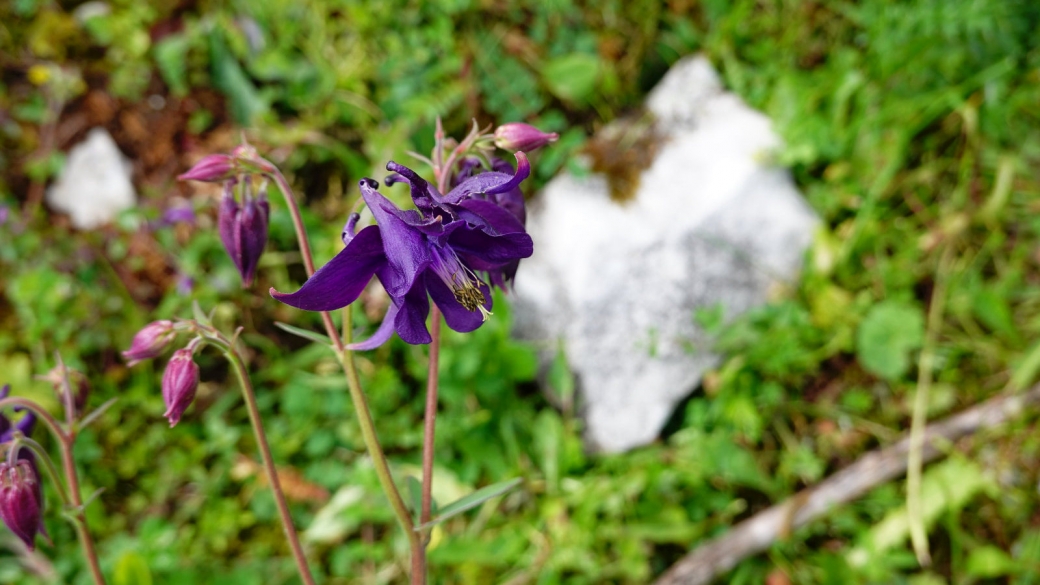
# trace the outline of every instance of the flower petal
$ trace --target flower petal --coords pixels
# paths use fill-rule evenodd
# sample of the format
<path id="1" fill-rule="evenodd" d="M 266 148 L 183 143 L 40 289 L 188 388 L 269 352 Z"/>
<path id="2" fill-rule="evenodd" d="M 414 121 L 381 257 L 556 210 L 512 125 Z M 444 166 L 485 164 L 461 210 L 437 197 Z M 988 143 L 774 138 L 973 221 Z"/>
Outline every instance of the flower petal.
<path id="1" fill-rule="evenodd" d="M 420 210 L 432 210 L 441 202 L 442 198 L 438 190 L 410 168 L 390 160 L 385 168 L 393 173 L 384 180 L 387 186 L 402 181 L 409 184 L 413 201 Z"/>
<path id="2" fill-rule="evenodd" d="M 239 205 L 234 198 L 233 190 L 235 183 L 234 179 L 224 182 L 224 189 L 218 212 L 218 230 L 220 238 L 228 254 L 235 264 L 238 271 L 242 273 L 241 250 L 236 221 L 240 211 Z"/>
<path id="3" fill-rule="evenodd" d="M 527 233 L 523 232 L 499 235 L 491 235 L 479 229 L 467 227 L 453 231 L 448 241 L 451 248 L 475 270 L 489 270 L 500 267 L 517 259 L 530 257 L 533 252 L 533 241 Z"/>
<path id="4" fill-rule="evenodd" d="M 420 272 L 428 266 L 432 259 L 428 244 L 423 235 L 413 226 L 401 219 L 399 209 L 376 190 L 378 183 L 370 179 L 363 179 L 359 182 L 362 195 L 380 227 L 386 260 L 392 270 L 384 271 L 380 279 L 391 297 L 400 297 L 412 288 Z"/>
<path id="5" fill-rule="evenodd" d="M 400 303 L 398 313 L 395 319 L 395 328 L 400 338 L 410 344 L 429 344 L 432 340 L 426 326 L 426 320 L 429 313 L 429 302 L 427 294 L 425 281 L 420 274 L 412 287 L 404 297 L 393 298 L 395 303 Z"/>
<path id="6" fill-rule="evenodd" d="M 380 326 L 374 334 L 367 340 L 347 345 L 346 348 L 355 351 L 361 351 L 374 349 L 380 346 L 388 340 L 394 332 L 394 328 L 396 317 L 399 311 L 399 307 L 395 303 L 391 303 Z"/>
<path id="7" fill-rule="evenodd" d="M 425 278 L 427 287 L 434 302 L 444 315 L 445 321 L 450 328 L 459 332 L 469 332 L 479 328 L 485 319 L 480 311 L 471 311 L 462 306 L 456 299 L 454 295 L 447 285 L 431 271 L 426 271 Z M 490 313 L 492 306 L 492 300 L 490 289 L 482 282 L 480 286 L 486 300 L 485 307 Z"/>
<path id="8" fill-rule="evenodd" d="M 480 199 L 467 199 L 457 205 L 459 219 L 463 219 L 472 225 L 484 227 L 485 231 L 493 235 L 525 232 L 524 226 L 511 211 L 493 202 Z"/>
<path id="9" fill-rule="evenodd" d="M 271 288 L 271 295 L 281 302 L 300 309 L 314 311 L 330 311 L 344 307 L 356 300 L 377 270 L 386 266 L 387 260 L 384 254 L 382 237 L 378 226 L 368 226 L 358 233 L 348 246 L 312 275 L 296 293 L 280 293 Z"/>
<path id="10" fill-rule="evenodd" d="M 444 202 L 455 204 L 474 194 L 486 194 L 490 195 L 506 192 L 517 188 L 530 174 L 531 167 L 525 153 L 517 151 L 515 155 L 518 164 L 517 171 L 512 175 L 495 171 L 485 172 L 464 181 L 442 198 Z"/>

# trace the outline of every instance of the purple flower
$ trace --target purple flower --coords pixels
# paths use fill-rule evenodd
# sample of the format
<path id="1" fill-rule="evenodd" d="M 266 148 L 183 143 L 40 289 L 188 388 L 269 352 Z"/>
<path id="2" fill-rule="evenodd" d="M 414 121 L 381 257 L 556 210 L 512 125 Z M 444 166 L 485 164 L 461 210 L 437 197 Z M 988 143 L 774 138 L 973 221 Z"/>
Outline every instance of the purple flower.
<path id="1" fill-rule="evenodd" d="M 159 320 L 151 323 L 142 328 L 134 337 L 130 348 L 122 353 L 123 357 L 128 361 L 128 366 L 132 366 L 142 361 L 156 357 L 161 354 L 162 350 L 176 337 L 172 322 L 168 320 Z"/>
<path id="2" fill-rule="evenodd" d="M 345 249 L 319 270 L 296 293 L 286 294 L 271 290 L 272 297 L 303 310 L 329 311 L 341 308 L 355 301 L 374 274 L 391 297 L 392 303 L 381 326 L 370 340 L 353 345 L 351 349 L 371 349 L 383 344 L 395 330 L 403 340 L 412 344 L 430 343 L 431 338 L 426 326 L 430 296 L 442 312 L 449 327 L 460 332 L 473 331 L 485 321 L 492 305 L 489 286 L 477 273 L 491 273 L 532 254 L 533 244 L 522 223 L 512 214 L 488 198 L 515 188 L 528 176 L 530 168 L 523 153 L 518 153 L 519 170 L 513 175 L 490 172 L 468 179 L 444 196 L 408 167 L 391 162 L 386 168 L 395 173 L 387 182 L 408 182 L 417 210 L 401 210 L 379 193 L 377 181 L 363 179 L 360 183 L 361 194 L 378 223 L 353 234 L 356 218 L 350 218 L 344 232 Z"/>
<path id="3" fill-rule="evenodd" d="M 225 182 L 224 192 L 218 212 L 218 227 L 221 240 L 242 277 L 244 287 L 251 286 L 256 270 L 257 265 L 266 245 L 268 234 L 268 223 L 270 211 L 266 193 L 266 187 L 262 187 L 257 197 L 253 197 L 251 191 L 251 179 L 247 177 L 243 185 L 243 200 L 241 206 L 234 198 L 234 181 Z"/>
<path id="4" fill-rule="evenodd" d="M 39 478 L 35 467 L 26 460 L 20 460 L 12 464 L 5 461 L 0 464 L 0 520 L 31 550 L 35 548 L 35 537 L 38 533 L 46 535 L 42 521 L 42 502 Z"/>
<path id="5" fill-rule="evenodd" d="M 6 416 L 0 413 L 0 444 L 6 443 L 12 440 L 16 432 L 26 436 L 30 435 L 35 426 L 36 418 L 34 414 L 29 412 L 17 423 L 13 424 Z M 10 393 L 10 386 L 6 384 L 0 388 L 0 399 L 7 398 Z M 21 458 L 31 458 L 31 452 L 22 452 Z M 20 407 L 14 407 L 15 412 L 22 410 Z"/>
<path id="6" fill-rule="evenodd" d="M 164 372 L 162 382 L 162 393 L 167 409 L 163 416 L 168 419 L 171 427 L 175 426 L 179 421 L 183 413 L 194 399 L 199 382 L 200 375 L 198 365 L 193 361 L 193 349 L 186 348 L 175 351 Z"/>
<path id="7" fill-rule="evenodd" d="M 515 122 L 501 125 L 496 130 L 494 134 L 494 141 L 496 146 L 508 151 L 522 151 L 529 152 L 547 144 L 556 141 L 560 136 L 556 133 L 546 133 L 528 124 Z"/>
<path id="8" fill-rule="evenodd" d="M 174 225 L 178 223 L 185 223 L 192 225 L 196 222 L 196 217 L 193 209 L 189 206 L 182 206 L 170 207 L 164 212 L 157 223 L 156 227 L 166 227 Z"/>

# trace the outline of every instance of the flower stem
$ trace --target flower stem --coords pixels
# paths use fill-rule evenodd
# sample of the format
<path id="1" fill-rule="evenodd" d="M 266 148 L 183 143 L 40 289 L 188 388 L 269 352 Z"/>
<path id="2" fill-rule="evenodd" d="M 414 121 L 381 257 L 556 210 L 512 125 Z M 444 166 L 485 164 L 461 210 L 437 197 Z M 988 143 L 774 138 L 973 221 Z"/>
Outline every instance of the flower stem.
<path id="1" fill-rule="evenodd" d="M 78 477 L 72 451 L 75 435 L 70 431 L 61 441 L 63 465 L 72 505 L 75 510 L 74 514 L 76 519 L 75 525 L 83 551 L 84 556 L 90 569 L 95 585 L 105 585 L 105 580 L 100 568 L 94 543 L 88 527 L 84 512 Z"/>
<path id="2" fill-rule="evenodd" d="M 410 514 L 395 484 L 386 458 L 377 437 L 373 420 L 363 392 L 351 351 L 344 350 L 336 353 L 347 377 L 348 386 L 366 448 L 373 461 L 376 473 L 384 492 L 388 498 L 399 523 L 408 536 L 413 553 L 413 569 L 415 552 L 420 541 Z"/>
<path id="3" fill-rule="evenodd" d="M 261 455 L 264 468 L 273 493 L 286 537 L 292 551 L 301 578 L 306 585 L 315 585 L 296 531 L 294 527 L 264 430 L 257 405 L 254 391 L 244 364 L 233 346 L 229 344 L 224 354 L 232 366 L 238 379 Z"/>
<path id="4" fill-rule="evenodd" d="M 371 413 L 361 387 L 352 352 L 346 350 L 344 340 L 349 344 L 350 338 L 351 306 L 344 310 L 344 336 L 339 335 L 329 312 L 320 312 L 327 334 L 333 342 L 335 352 L 347 378 L 349 392 L 367 451 L 373 461 L 381 486 L 393 509 L 399 523 L 406 533 L 411 547 L 413 560 L 413 573 L 415 568 L 414 559 L 422 546 L 410 514 L 393 480 L 388 463 L 377 437 Z M 301 254 L 308 276 L 314 274 L 314 264 L 306 233 L 293 192 L 284 176 L 276 168 L 273 176 L 283 194 L 293 219 Z"/>
<path id="5" fill-rule="evenodd" d="M 429 346 L 429 357 L 426 402 L 425 406 L 422 463 L 422 480 L 420 526 L 428 523 L 431 519 L 434 446 L 439 374 L 439 353 L 441 322 L 441 315 L 439 309 L 434 305 L 431 311 L 431 334 L 432 340 Z M 428 542 L 428 536 L 423 534 L 421 551 L 421 565 L 425 576 L 425 553 Z"/>
<path id="6" fill-rule="evenodd" d="M 59 493 L 71 509 L 84 556 L 96 585 L 105 585 L 105 580 L 100 568 L 94 543 L 89 531 L 83 509 L 83 504 L 72 450 L 76 435 L 73 429 L 65 431 L 54 417 L 34 401 L 20 397 L 9 397 L 0 400 L 0 409 L 9 406 L 18 406 L 30 411 L 38 417 L 53 435 L 60 445 L 67 493 L 59 487 Z M 49 473 L 56 475 L 56 471 L 48 458 L 44 458 Z M 61 485 L 56 481 L 56 485 Z"/>
<path id="7" fill-rule="evenodd" d="M 907 508 L 909 531 L 913 549 L 920 565 L 925 568 L 931 563 L 926 530 L 923 517 L 922 480 L 924 440 L 930 389 L 933 381 L 933 372 L 937 341 L 941 328 L 946 299 L 946 292 L 952 260 L 953 246 L 947 243 L 940 257 L 928 312 L 925 339 L 918 363 L 918 381 L 913 403 L 907 467 Z"/>

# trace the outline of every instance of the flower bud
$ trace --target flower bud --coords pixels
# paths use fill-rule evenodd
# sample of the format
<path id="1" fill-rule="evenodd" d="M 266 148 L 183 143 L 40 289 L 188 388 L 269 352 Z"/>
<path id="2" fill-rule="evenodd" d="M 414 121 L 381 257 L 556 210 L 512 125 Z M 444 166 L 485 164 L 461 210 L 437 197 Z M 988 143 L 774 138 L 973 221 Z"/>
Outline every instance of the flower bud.
<path id="1" fill-rule="evenodd" d="M 175 351 L 171 358 L 163 375 L 162 384 L 162 393 L 167 409 L 163 416 L 168 419 L 171 427 L 175 426 L 179 421 L 183 413 L 194 399 L 200 377 L 198 365 L 193 361 L 193 350 L 186 348 Z"/>
<path id="2" fill-rule="evenodd" d="M 13 464 L 5 462 L 0 463 L 0 520 L 31 550 L 35 548 L 35 537 L 37 533 L 45 534 L 42 522 L 42 503 L 39 479 L 35 469 L 29 461 L 22 459 Z"/>
<path id="3" fill-rule="evenodd" d="M 176 336 L 172 322 L 168 320 L 159 320 L 151 323 L 142 328 L 134 337 L 130 348 L 122 353 L 123 357 L 128 361 L 128 366 L 132 366 L 144 360 L 157 357 L 162 351 Z"/>
<path id="4" fill-rule="evenodd" d="M 251 182 L 248 178 L 243 186 L 243 200 L 241 206 L 234 198 L 233 190 L 234 182 L 226 183 L 218 214 L 218 228 L 221 240 L 226 250 L 242 276 L 244 286 L 250 286 L 255 276 L 256 268 L 266 245 L 268 234 L 269 206 L 266 194 L 266 182 L 261 188 L 257 199 L 251 195 Z"/>
<path id="5" fill-rule="evenodd" d="M 81 372 L 66 367 L 61 363 L 46 374 L 37 378 L 51 383 L 61 403 L 65 406 L 65 376 L 68 375 L 68 382 L 72 392 L 72 405 L 77 414 L 82 412 L 91 391 L 91 386 L 87 377 Z"/>
<path id="6" fill-rule="evenodd" d="M 507 123 L 498 127 L 494 134 L 496 146 L 508 151 L 521 151 L 528 152 L 555 141 L 560 137 L 557 133 L 545 133 L 530 125 L 523 123 Z"/>
<path id="7" fill-rule="evenodd" d="M 222 182 L 233 178 L 235 173 L 235 168 L 233 157 L 227 155 L 217 154 L 213 154 L 204 157 L 198 162 L 188 171 L 178 176 L 178 180 L 194 180 L 208 182 Z"/>

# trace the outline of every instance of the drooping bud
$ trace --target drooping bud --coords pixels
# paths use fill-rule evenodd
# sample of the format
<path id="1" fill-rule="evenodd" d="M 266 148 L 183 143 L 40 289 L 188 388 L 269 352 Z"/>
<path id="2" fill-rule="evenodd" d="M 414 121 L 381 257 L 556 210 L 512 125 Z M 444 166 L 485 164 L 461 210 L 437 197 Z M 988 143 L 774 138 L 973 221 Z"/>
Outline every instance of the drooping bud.
<path id="1" fill-rule="evenodd" d="M 232 156 L 220 154 L 206 155 L 188 171 L 178 176 L 178 180 L 194 180 L 206 182 L 222 182 L 233 178 L 235 174 L 235 169 L 234 160 Z"/>
<path id="2" fill-rule="evenodd" d="M 199 382 L 200 375 L 198 366 L 193 359 L 193 349 L 185 348 L 174 352 L 164 372 L 162 382 L 162 394 L 167 409 L 163 416 L 168 419 L 171 427 L 175 426 L 179 421 L 183 413 L 194 399 Z"/>
<path id="3" fill-rule="evenodd" d="M 42 522 L 42 506 L 41 493 L 38 475 L 29 461 L 22 459 L 13 464 L 5 462 L 0 463 L 0 520 L 32 550 L 35 546 L 35 537 L 37 533 L 45 533 Z"/>
<path id="4" fill-rule="evenodd" d="M 123 357 L 128 361 L 128 366 L 132 366 L 144 360 L 157 357 L 162 351 L 176 336 L 172 322 L 168 320 L 159 320 L 151 323 L 142 328 L 134 337 L 130 348 L 122 353 Z"/>
<path id="5" fill-rule="evenodd" d="M 521 151 L 528 152 L 555 141 L 560 137 L 557 133 L 545 133 L 534 127 L 524 123 L 515 122 L 501 125 L 495 130 L 495 146 L 511 152 Z"/>
<path id="6" fill-rule="evenodd" d="M 266 193 L 266 181 L 261 185 L 259 194 L 255 199 L 251 193 L 251 181 L 248 177 L 243 184 L 243 200 L 241 205 L 234 199 L 233 188 L 235 183 L 231 181 L 226 183 L 218 213 L 218 227 L 222 243 L 242 276 L 244 286 L 250 286 L 255 276 L 256 268 L 267 242 L 270 209 Z"/>
<path id="7" fill-rule="evenodd" d="M 270 209 L 267 197 L 267 185 L 266 181 L 261 184 L 256 199 L 252 197 L 247 182 L 246 186 L 241 217 L 241 230 L 243 279 L 245 286 L 250 286 L 254 278 L 257 266 L 267 244 Z"/>

